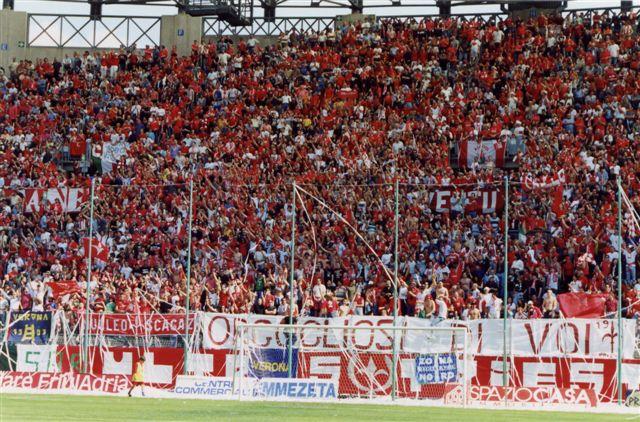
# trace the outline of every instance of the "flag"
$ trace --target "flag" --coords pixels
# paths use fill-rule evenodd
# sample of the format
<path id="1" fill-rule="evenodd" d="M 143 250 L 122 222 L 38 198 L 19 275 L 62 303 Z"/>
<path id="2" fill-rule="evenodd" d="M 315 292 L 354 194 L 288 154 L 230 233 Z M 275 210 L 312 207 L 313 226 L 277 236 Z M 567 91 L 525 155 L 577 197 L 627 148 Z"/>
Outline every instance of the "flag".
<path id="1" fill-rule="evenodd" d="M 50 207 L 54 204 L 59 204 L 61 212 L 79 212 L 83 204 L 88 201 L 88 193 L 86 188 L 75 188 L 62 187 L 58 188 L 43 189 L 39 188 L 29 188 L 22 191 L 24 198 L 24 213 L 40 212 L 43 206 Z"/>
<path id="2" fill-rule="evenodd" d="M 464 263 L 463 259 L 459 258 L 458 257 L 458 262 L 456 266 L 452 272 L 451 272 L 449 277 L 451 282 L 455 284 L 459 282 L 462 277 L 464 269 Z"/>
<path id="3" fill-rule="evenodd" d="M 559 218 L 565 215 L 565 210 L 563 198 L 563 192 L 564 188 L 561 185 L 554 188 L 553 193 L 553 197 L 552 201 L 551 208 L 554 214 Z"/>
<path id="4" fill-rule="evenodd" d="M 458 165 L 461 167 L 472 167 L 474 162 L 477 161 L 483 167 L 491 164 L 498 168 L 504 167 L 505 163 L 505 143 L 497 140 L 487 140 L 481 141 L 468 140 L 460 142 Z"/>
<path id="5" fill-rule="evenodd" d="M 581 292 L 577 293 L 567 293 L 559 294 L 557 297 L 561 312 L 565 318 L 602 318 L 605 313 L 605 305 L 607 294 L 592 294 Z"/>
<path id="6" fill-rule="evenodd" d="M 96 238 L 91 238 L 91 255 L 92 259 L 97 259 L 107 263 L 109 256 L 109 250 L 108 246 Z M 89 251 L 89 238 L 83 238 L 82 242 L 84 253 L 85 258 L 88 257 Z"/>
<path id="7" fill-rule="evenodd" d="M 82 289 L 78 283 L 74 281 L 60 281 L 58 282 L 49 282 L 48 285 L 51 289 L 53 297 L 57 299 L 62 296 L 70 294 L 78 293 L 82 292 Z"/>

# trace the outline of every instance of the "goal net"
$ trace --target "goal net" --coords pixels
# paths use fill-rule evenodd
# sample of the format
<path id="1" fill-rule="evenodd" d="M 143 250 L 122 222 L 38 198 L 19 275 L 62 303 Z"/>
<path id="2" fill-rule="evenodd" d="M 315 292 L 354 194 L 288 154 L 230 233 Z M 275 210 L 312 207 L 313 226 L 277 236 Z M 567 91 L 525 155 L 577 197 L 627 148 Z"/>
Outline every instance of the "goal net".
<path id="1" fill-rule="evenodd" d="M 430 401 L 441 404 L 454 403 L 464 405 L 467 401 L 468 368 L 467 333 L 465 328 L 437 327 L 375 327 L 368 325 L 361 326 L 275 325 L 248 324 L 239 326 L 235 340 L 237 370 L 234 381 L 239 398 L 298 399 L 329 400 L 338 398 L 372 399 L 381 400 L 408 399 Z"/>

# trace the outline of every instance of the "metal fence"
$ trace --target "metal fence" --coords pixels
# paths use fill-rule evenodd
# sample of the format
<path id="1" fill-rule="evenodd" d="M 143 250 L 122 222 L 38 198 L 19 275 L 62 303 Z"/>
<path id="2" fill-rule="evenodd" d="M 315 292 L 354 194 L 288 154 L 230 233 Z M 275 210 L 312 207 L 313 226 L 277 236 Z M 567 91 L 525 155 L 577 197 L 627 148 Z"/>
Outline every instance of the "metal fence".
<path id="1" fill-rule="evenodd" d="M 79 15 L 28 14 L 28 47 L 84 48 L 92 49 L 101 48 L 115 48 L 136 46 L 156 46 L 160 44 L 161 17 L 121 16 L 105 16 L 100 20 L 92 20 L 89 16 Z"/>
<path id="2" fill-rule="evenodd" d="M 252 19 L 252 25 L 244 27 L 235 27 L 231 25 L 223 20 L 216 17 L 203 18 L 203 36 L 277 36 L 283 33 L 289 33 L 293 32 L 302 34 L 306 34 L 316 32 L 321 32 L 334 27 L 336 22 L 336 17 L 281 17 L 270 20 L 260 17 Z"/>
<path id="3" fill-rule="evenodd" d="M 102 48 L 114 48 L 149 45 L 154 46 L 160 45 L 161 17 L 135 16 L 104 16 L 99 20 L 93 20 L 88 15 L 36 14 L 28 15 L 28 47 L 85 48 L 91 49 Z M 333 28 L 340 20 L 338 16 L 328 17 L 302 16 L 298 17 L 277 17 L 269 19 L 262 17 L 254 17 L 250 26 L 233 26 L 219 17 L 205 17 L 202 21 L 202 36 L 278 36 L 284 33 L 294 33 L 305 34 L 324 31 Z M 563 15 L 571 19 L 579 18 L 591 22 L 597 14 L 612 17 L 628 15 L 619 7 L 564 10 Z M 500 22 L 508 18 L 508 13 L 492 13 L 452 14 L 451 17 L 461 21 Z M 419 15 L 389 16 L 376 16 L 376 22 L 403 22 L 440 18 L 438 14 L 423 14 Z M 640 6 L 633 6 L 631 10 L 637 12 Z"/>

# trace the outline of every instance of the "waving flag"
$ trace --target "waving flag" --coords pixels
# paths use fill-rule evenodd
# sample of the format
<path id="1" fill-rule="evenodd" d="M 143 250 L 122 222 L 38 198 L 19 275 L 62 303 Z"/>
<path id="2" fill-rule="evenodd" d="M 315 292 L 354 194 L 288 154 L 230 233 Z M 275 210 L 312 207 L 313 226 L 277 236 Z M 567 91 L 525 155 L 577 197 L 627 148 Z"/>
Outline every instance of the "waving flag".
<path id="1" fill-rule="evenodd" d="M 51 282 L 47 284 L 51 289 L 53 297 L 57 299 L 59 297 L 70 294 L 78 293 L 82 292 L 82 289 L 78 283 L 74 281 L 61 281 L 57 282 Z"/>
<path id="2" fill-rule="evenodd" d="M 557 296 L 561 312 L 565 318 L 602 318 L 605 313 L 605 304 L 607 296 L 606 294 L 592 294 L 581 292 L 577 293 L 564 293 Z"/>
<path id="3" fill-rule="evenodd" d="M 107 263 L 109 256 L 109 249 L 107 245 L 97 238 L 91 238 L 91 255 L 92 259 L 97 259 Z M 84 256 L 88 258 L 89 250 L 89 238 L 82 238 L 82 244 L 84 252 Z"/>

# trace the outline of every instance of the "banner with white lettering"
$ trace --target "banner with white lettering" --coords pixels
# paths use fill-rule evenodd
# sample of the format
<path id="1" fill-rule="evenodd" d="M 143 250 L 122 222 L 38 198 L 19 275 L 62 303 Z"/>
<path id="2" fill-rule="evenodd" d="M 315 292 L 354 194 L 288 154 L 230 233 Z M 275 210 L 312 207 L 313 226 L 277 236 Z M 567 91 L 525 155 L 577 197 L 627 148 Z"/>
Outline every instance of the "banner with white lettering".
<path id="1" fill-rule="evenodd" d="M 20 391 L 24 389 L 30 390 L 47 391 L 59 391 L 69 393 L 75 393 L 80 391 L 96 393 L 119 393 L 128 389 L 130 385 L 128 378 L 120 375 L 102 375 L 71 373 L 72 372 L 60 373 L 40 373 L 18 372 L 0 372 L 0 386 L 3 392 L 7 392 Z"/>
<path id="2" fill-rule="evenodd" d="M 583 405 L 589 407 L 596 407 L 599 402 L 595 392 L 591 389 L 575 388 L 560 388 L 552 386 L 536 387 L 510 387 L 506 388 L 498 386 L 471 386 L 469 390 L 469 401 L 481 403 L 494 402 L 503 403 L 507 401 L 511 403 L 536 404 L 541 405 L 552 404 Z"/>
<path id="3" fill-rule="evenodd" d="M 612 358 L 555 357 L 510 357 L 506 364 L 511 385 L 515 387 L 535 387 L 554 386 L 560 388 L 586 388 L 595 391 L 600 402 L 608 402 L 617 397 L 617 360 Z M 342 351 L 307 351 L 298 353 L 297 378 L 337 381 L 339 394 L 391 394 L 393 360 L 391 351 L 383 352 L 361 352 L 357 360 Z M 90 369 L 93 374 L 130 376 L 141 353 L 145 355 L 145 384 L 162 388 L 171 388 L 175 383 L 176 378 L 184 372 L 184 350 L 180 348 L 154 348 L 146 351 L 136 348 L 101 348 L 91 346 L 90 351 Z M 239 375 L 240 359 L 229 349 L 190 352 L 188 365 L 190 372 L 200 377 L 223 377 L 232 378 Z M 398 397 L 441 397 L 449 387 L 455 388 L 458 383 L 444 384 L 420 384 L 416 374 L 416 353 L 402 353 L 398 357 L 397 377 Z M 503 364 L 501 355 L 490 356 L 476 355 L 467 362 L 466 371 L 469 385 L 490 386 L 502 386 Z M 622 363 L 622 382 L 624 394 L 640 389 L 640 359 L 624 359 Z M 80 370 L 80 348 L 76 346 L 58 346 L 59 372 L 72 372 Z M 377 383 L 373 386 L 366 373 L 376 372 Z M 208 388 L 224 388 L 220 384 L 194 385 Z M 461 377 L 462 361 L 458 360 L 457 369 Z M 216 396 L 217 392 L 202 392 L 202 394 Z M 46 346 L 34 346 L 45 350 Z"/>
<path id="4" fill-rule="evenodd" d="M 89 333 L 95 335 L 116 335 L 135 336 L 158 335 L 184 335 L 186 318 L 184 314 L 90 314 L 90 320 Z M 196 314 L 190 314 L 189 332 L 193 333 L 195 324 Z"/>
<path id="5" fill-rule="evenodd" d="M 39 188 L 29 188 L 22 191 L 24 198 L 24 212 L 28 213 L 39 212 L 44 209 L 53 210 L 60 212 L 79 212 L 82 206 L 88 199 L 88 190 L 85 188 L 77 188 L 62 187 L 58 188 L 43 189 Z"/>
<path id="6" fill-rule="evenodd" d="M 455 353 L 446 353 L 442 354 L 421 354 L 415 357 L 415 371 L 416 379 L 419 384 L 433 384 L 457 382 L 458 371 L 457 366 L 457 358 Z"/>
<path id="7" fill-rule="evenodd" d="M 136 364 L 141 355 L 145 357 L 143 382 L 147 385 L 164 388 L 174 385 L 177 376 L 184 373 L 184 348 L 155 347 L 147 349 L 134 347 L 105 347 L 89 346 L 89 361 L 91 373 L 98 374 L 132 376 Z M 234 376 L 234 355 L 228 350 L 210 350 L 208 351 L 193 351 L 189 353 L 187 362 L 190 373 L 199 376 Z M 81 359 L 81 346 L 57 346 L 59 371 L 64 372 L 76 372 L 82 370 Z"/>
<path id="8" fill-rule="evenodd" d="M 501 210 L 504 206 L 504 196 L 501 186 L 487 186 L 483 187 L 473 186 L 451 186 L 441 186 L 436 189 L 428 190 L 421 188 L 407 193 L 407 199 L 410 204 L 422 207 L 438 213 L 446 213 L 451 211 L 488 214 Z"/>

